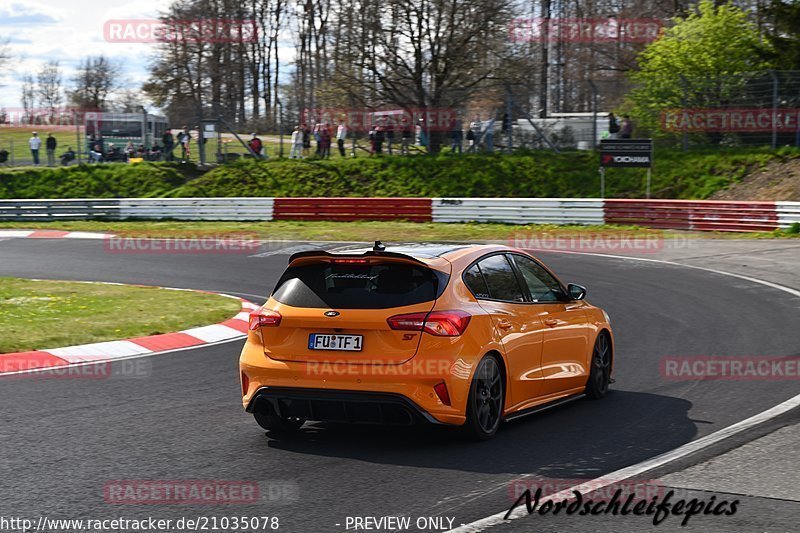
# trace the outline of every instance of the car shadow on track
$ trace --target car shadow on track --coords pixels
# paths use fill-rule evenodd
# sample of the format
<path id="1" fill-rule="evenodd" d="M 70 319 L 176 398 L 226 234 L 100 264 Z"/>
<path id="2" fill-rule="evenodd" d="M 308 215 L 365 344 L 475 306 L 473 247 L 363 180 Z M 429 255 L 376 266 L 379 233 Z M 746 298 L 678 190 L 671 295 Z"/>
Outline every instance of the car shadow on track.
<path id="1" fill-rule="evenodd" d="M 693 439 L 697 433 L 696 423 L 687 416 L 692 402 L 678 398 L 646 393 L 613 390 L 601 401 L 581 400 L 515 421 L 504 424 L 494 439 L 486 442 L 473 442 L 465 439 L 458 428 L 419 426 L 408 428 L 322 424 L 308 424 L 296 434 L 286 435 L 267 434 L 265 446 L 301 454 L 346 458 L 385 464 L 489 473 L 535 473 L 553 478 L 582 477 L 596 476 L 637 462 L 675 448 Z"/>

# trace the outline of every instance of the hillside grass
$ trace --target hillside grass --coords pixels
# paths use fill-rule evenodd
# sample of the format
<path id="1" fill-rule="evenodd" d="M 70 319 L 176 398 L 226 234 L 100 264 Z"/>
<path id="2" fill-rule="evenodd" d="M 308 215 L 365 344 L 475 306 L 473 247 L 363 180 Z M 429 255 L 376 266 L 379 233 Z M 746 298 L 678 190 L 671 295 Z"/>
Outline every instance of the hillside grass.
<path id="1" fill-rule="evenodd" d="M 310 158 L 305 160 L 271 159 L 264 161 L 244 159 L 201 173 L 193 164 L 161 163 L 86 165 L 58 168 L 0 169 L 0 198 L 156 197 L 271 196 L 332 196 L 435 197 L 439 196 L 490 197 L 598 197 L 599 192 L 598 155 L 590 152 L 568 152 L 557 155 L 543 150 L 510 154 L 497 153 L 455 156 L 448 154 L 436 156 L 386 156 L 323 160 Z M 685 152 L 662 150 L 656 151 L 651 195 L 656 198 L 704 199 L 773 161 L 800 157 L 800 149 L 784 148 L 774 151 L 763 148 L 742 148 Z M 606 176 L 606 197 L 643 198 L 645 189 L 645 169 L 608 169 Z"/>

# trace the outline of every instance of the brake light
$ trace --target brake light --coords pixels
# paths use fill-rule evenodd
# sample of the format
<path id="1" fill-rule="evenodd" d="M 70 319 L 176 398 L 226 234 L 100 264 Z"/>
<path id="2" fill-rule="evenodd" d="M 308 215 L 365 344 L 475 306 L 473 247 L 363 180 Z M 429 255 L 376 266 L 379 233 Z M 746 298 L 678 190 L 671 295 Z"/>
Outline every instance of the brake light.
<path id="1" fill-rule="evenodd" d="M 331 263 L 342 264 L 365 264 L 370 262 L 366 259 L 341 258 L 337 259 L 331 259 Z"/>
<path id="2" fill-rule="evenodd" d="M 463 333 L 468 325 L 471 318 L 470 314 L 460 310 L 449 310 L 445 311 L 433 311 L 429 313 L 412 313 L 392 316 L 386 320 L 391 329 L 398 330 L 421 331 L 437 336 L 458 336 Z"/>
<path id="3" fill-rule="evenodd" d="M 434 390 L 441 401 L 445 405 L 451 406 L 451 402 L 445 381 L 434 386 Z"/>
<path id="4" fill-rule="evenodd" d="M 276 311 L 262 308 L 250 313 L 249 318 L 249 329 L 254 330 L 260 327 L 274 327 L 279 326 L 282 316 Z"/>

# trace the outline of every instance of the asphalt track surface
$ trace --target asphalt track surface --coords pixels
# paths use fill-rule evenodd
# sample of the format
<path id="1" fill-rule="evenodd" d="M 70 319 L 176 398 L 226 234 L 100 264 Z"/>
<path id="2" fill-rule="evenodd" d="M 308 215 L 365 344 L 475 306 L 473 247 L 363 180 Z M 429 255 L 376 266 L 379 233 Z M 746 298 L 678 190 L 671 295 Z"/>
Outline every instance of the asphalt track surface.
<path id="1" fill-rule="evenodd" d="M 243 340 L 149 358 L 147 376 L 127 379 L 37 379 L 31 376 L 0 379 L 0 515 L 60 518 L 172 518 L 220 515 L 279 516 L 282 532 L 343 531 L 347 516 L 454 516 L 456 526 L 505 510 L 511 505 L 509 484 L 524 474 L 551 479 L 593 478 L 655 456 L 767 409 L 797 394 L 796 381 L 668 381 L 659 374 L 659 360 L 667 355 L 795 356 L 800 346 L 797 300 L 781 291 L 739 279 L 676 266 L 601 257 L 544 253 L 538 255 L 565 280 L 588 286 L 588 300 L 608 310 L 616 336 L 616 383 L 604 401 L 583 400 L 505 425 L 493 440 L 483 443 L 464 442 L 456 431 L 438 428 L 385 428 L 314 425 L 291 437 L 268 437 L 241 408 L 236 365 Z M 122 282 L 219 291 L 262 302 L 286 264 L 287 255 L 208 254 L 202 255 L 108 253 L 100 241 L 11 239 L 0 241 L 0 274 L 32 278 Z M 297 490 L 283 501 L 255 506 L 229 505 L 109 505 L 103 498 L 103 486 L 111 480 L 247 480 L 285 482 Z M 539 521 L 544 530 L 647 530 L 650 522 L 581 519 L 580 523 Z M 771 522 L 760 513 L 780 513 L 768 505 L 741 506 L 739 517 L 750 516 L 750 525 Z M 514 531 L 531 530 L 526 518 L 512 525 Z"/>

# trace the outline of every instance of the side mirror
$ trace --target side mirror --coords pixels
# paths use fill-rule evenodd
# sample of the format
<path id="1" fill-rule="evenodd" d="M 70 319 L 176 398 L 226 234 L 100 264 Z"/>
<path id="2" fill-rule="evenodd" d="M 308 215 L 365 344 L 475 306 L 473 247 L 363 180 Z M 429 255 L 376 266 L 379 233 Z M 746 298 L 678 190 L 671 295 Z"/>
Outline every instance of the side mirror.
<path id="1" fill-rule="evenodd" d="M 585 287 L 576 284 L 570 283 L 567 287 L 567 293 L 571 300 L 583 300 L 585 297 L 587 292 Z"/>

